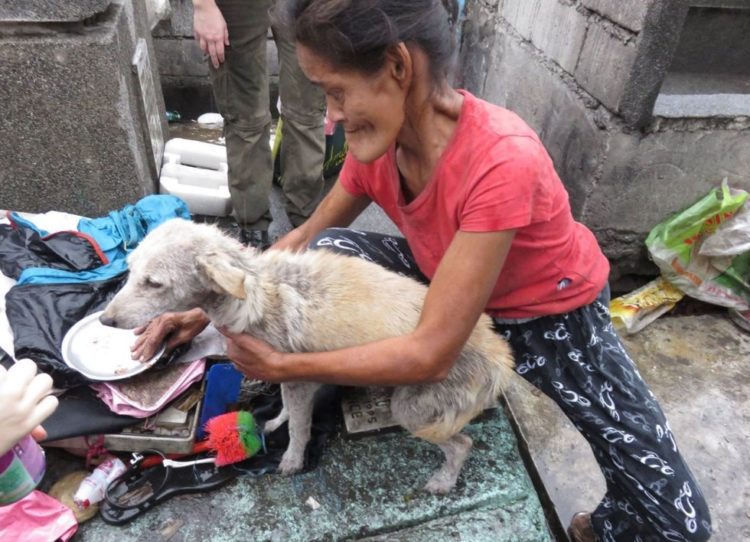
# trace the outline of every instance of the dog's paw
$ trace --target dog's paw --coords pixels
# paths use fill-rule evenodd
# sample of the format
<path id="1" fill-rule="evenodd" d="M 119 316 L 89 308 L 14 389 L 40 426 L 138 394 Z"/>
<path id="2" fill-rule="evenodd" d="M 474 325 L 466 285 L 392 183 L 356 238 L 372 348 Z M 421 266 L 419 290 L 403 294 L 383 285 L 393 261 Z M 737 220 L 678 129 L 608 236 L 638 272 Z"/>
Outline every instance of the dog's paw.
<path id="1" fill-rule="evenodd" d="M 296 473 L 302 470 L 303 465 L 304 461 L 302 456 L 295 456 L 285 453 L 279 465 L 278 470 L 281 474 L 286 475 L 291 475 Z"/>
<path id="2" fill-rule="evenodd" d="M 443 495 L 449 493 L 455 486 L 456 480 L 445 476 L 441 471 L 432 476 L 424 487 L 425 490 L 430 493 L 436 495 Z"/>

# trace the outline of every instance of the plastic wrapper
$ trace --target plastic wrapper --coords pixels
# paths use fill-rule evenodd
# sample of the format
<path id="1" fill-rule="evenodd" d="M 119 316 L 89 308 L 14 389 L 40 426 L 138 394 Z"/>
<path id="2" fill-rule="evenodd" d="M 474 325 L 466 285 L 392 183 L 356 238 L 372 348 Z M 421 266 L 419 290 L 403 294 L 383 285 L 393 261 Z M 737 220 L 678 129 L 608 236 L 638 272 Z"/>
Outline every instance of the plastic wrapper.
<path id="1" fill-rule="evenodd" d="M 713 304 L 739 310 L 747 310 L 750 306 L 750 251 L 743 251 L 742 246 L 747 234 L 746 227 L 741 226 L 748 221 L 743 217 L 741 222 L 734 222 L 748 198 L 747 191 L 730 188 L 725 179 L 721 187 L 713 190 L 688 208 L 657 225 L 650 233 L 646 241 L 650 256 L 659 267 L 663 277 L 690 297 Z M 709 251 L 720 256 L 709 256 L 702 250 L 705 244 L 709 245 Z"/>
<path id="2" fill-rule="evenodd" d="M 610 305 L 611 319 L 618 328 L 629 334 L 636 333 L 673 308 L 677 302 L 686 295 L 663 278 L 659 277 L 636 290 L 626 295 L 611 300 Z"/>
<path id="3" fill-rule="evenodd" d="M 744 204 L 732 219 L 721 224 L 715 232 L 707 237 L 701 245 L 700 251 L 700 255 L 712 257 L 724 257 L 729 256 L 733 257 L 745 253 L 750 252 L 750 204 Z"/>
<path id="4" fill-rule="evenodd" d="M 0 507 L 0 540 L 7 541 L 41 542 L 68 541 L 77 532 L 78 524 L 72 511 L 55 499 L 40 491 L 35 490 L 23 499 L 10 505 Z"/>

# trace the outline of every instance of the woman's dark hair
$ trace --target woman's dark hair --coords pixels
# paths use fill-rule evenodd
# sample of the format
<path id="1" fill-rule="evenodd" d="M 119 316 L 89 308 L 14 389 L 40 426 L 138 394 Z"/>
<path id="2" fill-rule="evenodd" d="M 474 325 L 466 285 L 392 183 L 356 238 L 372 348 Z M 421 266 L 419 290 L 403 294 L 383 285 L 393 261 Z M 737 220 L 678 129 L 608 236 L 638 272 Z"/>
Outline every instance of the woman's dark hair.
<path id="1" fill-rule="evenodd" d="M 295 40 L 330 62 L 337 68 L 351 69 L 366 73 L 374 73 L 383 67 L 389 49 L 402 42 L 419 46 L 429 59 L 431 74 L 435 82 L 440 81 L 448 76 L 453 63 L 455 44 L 455 35 L 453 29 L 458 13 L 457 0 L 279 0 L 272 14 L 275 24 L 291 32 Z"/>

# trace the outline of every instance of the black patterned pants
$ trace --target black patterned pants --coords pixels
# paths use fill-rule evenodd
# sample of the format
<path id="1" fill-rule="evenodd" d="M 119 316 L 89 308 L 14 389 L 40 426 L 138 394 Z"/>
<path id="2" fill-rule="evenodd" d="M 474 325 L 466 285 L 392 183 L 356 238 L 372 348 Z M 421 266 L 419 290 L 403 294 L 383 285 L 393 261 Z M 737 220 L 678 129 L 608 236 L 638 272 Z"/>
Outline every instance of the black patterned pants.
<path id="1" fill-rule="evenodd" d="M 618 338 L 610 319 L 609 308 L 609 290 L 607 286 L 593 303 L 565 314 L 541 317 L 527 322 L 514 324 L 495 321 L 496 331 L 511 343 L 516 356 L 516 372 L 554 400 L 590 444 L 606 481 L 607 493 L 590 517 L 600 542 L 705 541 L 710 537 L 711 529 L 709 511 L 699 486 L 682 458 L 663 412 Z M 347 229 L 331 229 L 323 232 L 310 244 L 312 249 L 325 248 L 373 261 L 402 274 L 428 282 L 418 269 L 406 242 L 401 238 Z"/>

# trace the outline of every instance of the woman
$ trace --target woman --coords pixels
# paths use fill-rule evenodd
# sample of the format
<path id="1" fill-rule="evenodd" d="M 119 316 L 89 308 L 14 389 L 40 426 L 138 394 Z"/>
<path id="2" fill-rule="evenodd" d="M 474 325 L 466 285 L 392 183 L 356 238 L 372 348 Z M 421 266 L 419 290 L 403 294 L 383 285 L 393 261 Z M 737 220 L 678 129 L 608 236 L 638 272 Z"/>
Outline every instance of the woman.
<path id="1" fill-rule="evenodd" d="M 439 0 L 396 1 L 292 0 L 282 3 L 286 10 L 277 14 L 295 31 L 299 62 L 307 77 L 326 92 L 329 115 L 346 130 L 349 153 L 337 183 L 307 222 L 279 241 L 274 247 L 296 250 L 325 247 L 366 258 L 430 282 L 420 322 L 413 333 L 340 351 L 320 353 L 280 353 L 253 337 L 228 334 L 229 356 L 247 376 L 272 381 L 308 380 L 351 385 L 391 385 L 438 381 L 445 376 L 482 311 L 492 315 L 498 332 L 511 342 L 517 357 L 517 372 L 556 401 L 590 443 L 607 480 L 607 496 L 592 514 L 576 514 L 569 530 L 574 540 L 707 540 L 710 534 L 710 517 L 699 488 L 679 454 L 664 415 L 617 338 L 609 318 L 608 263 L 591 232 L 572 218 L 566 191 L 538 137 L 517 115 L 450 87 L 447 76 L 454 53 L 449 15 Z M 194 314 L 168 315 L 152 324 L 136 346 L 136 355 L 148 355 L 170 329 L 182 334 L 173 344 L 203 328 L 205 316 Z M 382 207 L 406 238 L 400 239 L 343 229 L 373 201 Z"/>

